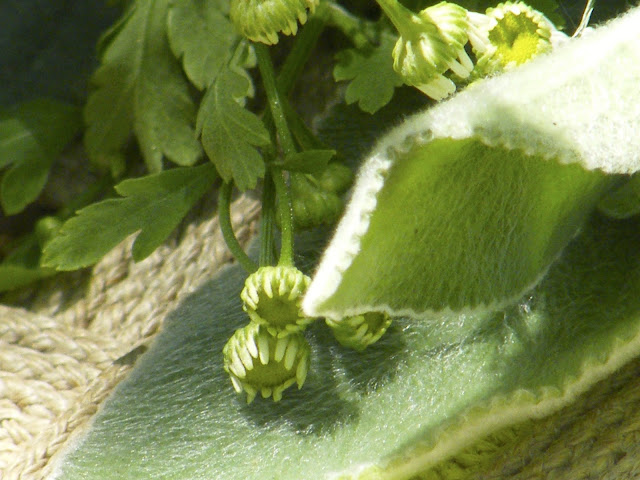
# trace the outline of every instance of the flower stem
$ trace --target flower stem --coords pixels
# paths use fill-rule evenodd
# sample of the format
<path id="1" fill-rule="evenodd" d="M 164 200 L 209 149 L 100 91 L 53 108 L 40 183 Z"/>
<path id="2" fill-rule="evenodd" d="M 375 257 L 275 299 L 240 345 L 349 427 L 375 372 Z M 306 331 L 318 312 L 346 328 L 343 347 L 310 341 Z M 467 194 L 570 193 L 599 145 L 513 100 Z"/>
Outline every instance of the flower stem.
<path id="1" fill-rule="evenodd" d="M 275 73 L 267 45 L 259 43 L 254 43 L 254 46 L 258 61 L 258 65 L 269 104 L 280 142 L 285 155 L 286 156 L 295 152 L 295 146 L 288 127 L 282 104 L 282 98 L 277 87 Z"/>
<path id="2" fill-rule="evenodd" d="M 364 47 L 373 41 L 375 37 L 376 26 L 375 22 L 366 21 L 350 13 L 340 5 L 330 0 L 326 0 L 319 5 L 326 5 L 326 10 L 327 22 L 332 26 L 338 29 L 350 39 L 356 47 Z"/>
<path id="3" fill-rule="evenodd" d="M 218 211 L 220 227 L 225 241 L 230 251 L 243 268 L 250 274 L 254 272 L 258 267 L 254 261 L 248 257 L 234 233 L 231 221 L 230 212 L 230 202 L 233 184 L 230 182 L 223 183 L 219 190 L 218 203 Z"/>
<path id="4" fill-rule="evenodd" d="M 260 244 L 260 251 L 259 262 L 260 266 L 267 266 L 271 265 L 275 262 L 274 253 L 273 228 L 276 213 L 275 208 L 275 194 L 274 185 L 271 173 L 268 168 L 263 182 L 262 203 L 262 214 L 260 234 L 261 243 Z"/>
<path id="5" fill-rule="evenodd" d="M 278 199 L 278 210 L 281 226 L 281 246 L 280 257 L 278 263 L 279 266 L 294 266 L 293 255 L 293 225 L 291 202 L 291 198 L 288 185 L 285 183 L 284 172 L 277 170 L 273 172 L 273 179 Z"/>
<path id="6" fill-rule="evenodd" d="M 405 7 L 396 0 L 376 0 L 379 5 L 388 18 L 389 18 L 396 28 L 398 32 L 403 38 L 411 38 L 411 25 L 410 20 L 415 14 Z"/>
<path id="7" fill-rule="evenodd" d="M 296 40 L 279 73 L 277 79 L 277 87 L 279 92 L 286 97 L 293 87 L 303 68 L 310 56 L 320 36 L 326 25 L 327 21 L 326 9 L 322 1 L 316 11 L 316 15 L 312 15 L 296 37 Z"/>

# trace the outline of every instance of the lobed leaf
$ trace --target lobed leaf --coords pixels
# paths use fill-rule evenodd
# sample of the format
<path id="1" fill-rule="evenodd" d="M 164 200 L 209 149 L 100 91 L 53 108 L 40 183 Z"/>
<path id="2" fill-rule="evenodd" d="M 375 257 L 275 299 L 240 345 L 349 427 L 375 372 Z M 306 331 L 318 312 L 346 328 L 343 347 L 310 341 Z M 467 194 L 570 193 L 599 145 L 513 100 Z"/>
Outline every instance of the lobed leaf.
<path id="1" fill-rule="evenodd" d="M 380 44 L 376 46 L 369 46 L 358 49 L 348 49 L 340 52 L 336 57 L 337 62 L 333 72 L 335 81 L 350 80 L 345 95 L 345 99 L 348 104 L 357 102 L 362 110 L 369 113 L 374 113 L 388 103 L 392 98 L 395 88 L 403 84 L 402 78 L 393 70 L 393 63 L 392 52 L 396 39 L 391 33 L 383 32 L 380 37 Z"/>
<path id="2" fill-rule="evenodd" d="M 66 146 L 79 132 L 81 125 L 80 113 L 77 107 L 49 99 L 39 99 L 21 104 L 7 112 L 0 119 L 0 167 L 10 165 L 0 183 L 0 201 L 6 214 L 10 215 L 18 213 L 37 198 L 46 184 L 51 166 Z"/>
<path id="3" fill-rule="evenodd" d="M 233 47 L 239 42 L 239 36 L 235 31 L 231 22 L 220 9 L 220 0 L 206 0 L 202 1 L 188 0 L 187 1 L 171 2 L 168 15 L 168 30 L 169 42 L 176 57 L 181 58 L 183 63 L 185 72 L 193 84 L 202 90 L 212 84 L 223 69 L 226 68 L 233 52 Z"/>
<path id="4" fill-rule="evenodd" d="M 128 236 L 140 231 L 132 247 L 133 258 L 138 261 L 147 257 L 161 244 L 178 224 L 191 207 L 210 189 L 217 176 L 214 167 L 208 163 L 200 166 L 173 169 L 139 178 L 126 180 L 117 185 L 114 189 L 125 198 L 108 199 L 79 210 L 76 216 L 65 222 L 58 233 L 44 248 L 42 264 L 60 270 L 72 270 L 92 265 Z"/>
<path id="5" fill-rule="evenodd" d="M 85 143 L 91 160 L 100 165 L 113 167 L 124 162 L 121 152 L 133 129 L 149 171 L 156 172 L 161 170 L 164 157 L 179 165 L 193 165 L 201 155 L 201 149 L 193 130 L 195 107 L 179 64 L 169 48 L 166 29 L 169 0 L 136 0 L 125 14 L 124 18 L 106 38 L 101 48 L 101 64 L 91 79 L 94 89 L 89 96 L 85 110 L 85 118 L 88 125 L 85 137 Z"/>
<path id="6" fill-rule="evenodd" d="M 268 132 L 259 118 L 239 103 L 252 93 L 252 85 L 244 70 L 238 70 L 227 68 L 222 71 L 206 93 L 201 103 L 197 118 L 196 129 L 201 138 L 206 153 L 225 182 L 233 180 L 240 190 L 244 190 L 255 187 L 258 179 L 263 177 L 265 172 L 264 162 L 256 147 L 268 145 L 271 140 Z"/>

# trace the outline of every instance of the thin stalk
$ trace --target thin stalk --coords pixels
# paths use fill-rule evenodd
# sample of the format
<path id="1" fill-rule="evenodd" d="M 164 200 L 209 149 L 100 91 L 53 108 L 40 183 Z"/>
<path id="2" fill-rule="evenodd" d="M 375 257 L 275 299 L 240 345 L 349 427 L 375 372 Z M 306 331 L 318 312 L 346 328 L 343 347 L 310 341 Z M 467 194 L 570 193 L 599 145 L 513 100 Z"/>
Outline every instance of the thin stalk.
<path id="1" fill-rule="evenodd" d="M 278 263 L 279 266 L 294 266 L 293 255 L 293 236 L 291 199 L 288 185 L 286 183 L 284 177 L 284 172 L 276 170 L 273 175 L 273 179 L 278 200 L 278 209 L 281 225 L 281 248 L 280 257 Z"/>
<path id="2" fill-rule="evenodd" d="M 274 251 L 273 228 L 276 214 L 275 189 L 272 177 L 268 168 L 264 178 L 262 197 L 262 214 L 260 230 L 260 251 L 259 262 L 260 266 L 274 265 L 275 260 Z"/>
<path id="3" fill-rule="evenodd" d="M 258 61 L 258 65 L 269 104 L 271 112 L 282 148 L 286 156 L 295 152 L 295 148 L 282 106 L 282 99 L 277 87 L 275 73 L 267 45 L 259 43 L 253 43 Z"/>
<path id="4" fill-rule="evenodd" d="M 354 45 L 359 48 L 365 46 L 373 41 L 375 37 L 376 23 L 364 20 L 350 13 L 340 5 L 332 1 L 326 0 L 320 4 L 326 6 L 327 23 L 341 31 L 345 35 L 350 38 Z"/>
<path id="5" fill-rule="evenodd" d="M 396 0 L 376 0 L 379 5 L 388 18 L 389 18 L 396 28 L 401 36 L 407 38 L 411 38 L 411 25 L 410 20 L 412 16 L 414 16 L 413 12 L 405 7 Z"/>
<path id="6" fill-rule="evenodd" d="M 254 261 L 250 259 L 240 244 L 233 230 L 230 213 L 230 203 L 233 184 L 230 182 L 223 183 L 219 190 L 218 201 L 218 211 L 220 227 L 225 241 L 230 251 L 241 266 L 250 274 L 254 272 L 258 267 Z"/>
<path id="7" fill-rule="evenodd" d="M 323 1 L 317 6 L 316 14 L 310 17 L 304 26 L 299 32 L 293 46 L 284 63 L 277 77 L 277 84 L 278 90 L 285 98 L 293 87 L 303 68 L 310 56 L 319 38 L 327 23 L 327 9 Z"/>

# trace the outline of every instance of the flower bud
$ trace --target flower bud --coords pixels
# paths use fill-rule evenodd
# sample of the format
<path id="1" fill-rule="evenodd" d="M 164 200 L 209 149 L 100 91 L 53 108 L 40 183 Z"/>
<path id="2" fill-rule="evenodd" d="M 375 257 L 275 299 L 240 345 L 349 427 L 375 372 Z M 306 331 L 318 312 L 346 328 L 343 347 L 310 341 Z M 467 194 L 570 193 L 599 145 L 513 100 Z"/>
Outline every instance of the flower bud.
<path id="1" fill-rule="evenodd" d="M 378 341 L 387 330 L 392 321 L 388 314 L 377 312 L 371 312 L 359 315 L 344 318 L 338 321 L 327 319 L 326 323 L 332 330 L 335 337 L 341 345 L 351 348 L 357 351 L 362 351 L 368 346 Z"/>
<path id="2" fill-rule="evenodd" d="M 344 172 L 333 170 L 329 172 L 325 171 L 319 179 L 312 175 L 299 173 L 291 173 L 291 189 L 294 226 L 295 230 L 305 230 L 323 224 L 332 224 L 336 222 L 343 211 L 344 205 L 342 199 L 333 191 L 323 188 L 322 183 L 331 187 L 342 187 L 345 179 L 339 178 Z M 332 173 L 337 173 L 336 178 L 332 178 Z"/>
<path id="3" fill-rule="evenodd" d="M 320 0 L 230 0 L 230 18 L 239 32 L 250 40 L 270 45 L 278 43 L 278 33 L 282 32 L 286 35 L 296 35 L 299 21 L 303 25 L 307 19 L 307 11 L 314 12 Z"/>
<path id="4" fill-rule="evenodd" d="M 550 21 L 539 12 L 521 2 L 505 2 L 487 10 L 486 20 L 477 28 L 482 32 L 480 36 L 485 39 L 483 47 L 479 49 L 473 44 L 477 59 L 476 69 L 473 77 L 481 77 L 501 72 L 522 64 L 541 54 L 550 51 L 555 43 L 567 37 L 557 30 Z"/>
<path id="5" fill-rule="evenodd" d="M 463 79 L 468 77 L 473 69 L 473 65 L 464 48 L 469 39 L 467 31 L 469 26 L 466 9 L 446 1 L 427 8 L 416 14 L 407 9 L 395 0 L 378 0 L 382 8 L 401 34 L 393 50 L 394 68 L 403 78 L 406 84 L 415 86 L 429 96 L 437 100 L 443 99 L 455 91 L 455 83 L 444 75 L 448 71 Z"/>
<path id="6" fill-rule="evenodd" d="M 306 378 L 310 361 L 310 346 L 302 334 L 293 334 L 279 338 L 271 335 L 263 325 L 252 323 L 236 331 L 223 348 L 224 369 L 230 376 L 234 389 L 240 394 L 243 390 L 247 395 L 247 403 L 251 403 L 259 392 L 264 399 L 272 396 L 274 401 L 280 401 L 283 391 L 295 383 L 301 388 Z"/>
<path id="7" fill-rule="evenodd" d="M 282 337 L 292 333 L 301 332 L 314 319 L 304 316 L 300 309 L 302 298 L 311 280 L 295 267 L 277 266 L 269 266 L 260 268 L 246 279 L 244 288 L 241 293 L 243 308 L 248 314 L 253 322 L 264 325 L 267 331 L 273 336 Z"/>

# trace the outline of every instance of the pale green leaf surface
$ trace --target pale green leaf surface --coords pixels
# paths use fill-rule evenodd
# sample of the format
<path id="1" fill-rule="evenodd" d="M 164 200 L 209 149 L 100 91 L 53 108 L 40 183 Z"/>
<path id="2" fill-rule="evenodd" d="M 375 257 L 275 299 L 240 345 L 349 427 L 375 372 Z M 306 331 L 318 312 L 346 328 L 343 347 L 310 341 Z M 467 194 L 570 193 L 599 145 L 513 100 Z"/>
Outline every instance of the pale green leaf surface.
<path id="1" fill-rule="evenodd" d="M 270 144 L 269 134 L 261 121 L 256 115 L 242 107 L 237 101 L 250 95 L 252 86 L 244 71 L 237 71 L 227 68 L 222 71 L 214 83 L 207 91 L 202 101 L 197 118 L 197 131 L 201 138 L 206 153 L 226 183 L 232 179 L 240 189 L 244 190 L 255 187 L 258 179 L 264 176 L 265 166 L 261 155 L 256 147 Z"/>
<path id="2" fill-rule="evenodd" d="M 81 122 L 79 109 L 74 106 L 48 99 L 39 99 L 20 104 L 4 114 L 0 122 L 0 166 L 11 165 L 4 175 L 0 184 L 0 200 L 5 213 L 10 215 L 18 213 L 37 198 L 44 187 L 52 164 L 66 146 L 80 130 Z"/>
<path id="3" fill-rule="evenodd" d="M 102 46 L 101 65 L 92 78 L 94 89 L 88 99 L 85 111 L 85 118 L 88 125 L 85 137 L 85 142 L 90 158 L 99 165 L 110 165 L 121 156 L 121 152 L 133 129 L 149 171 L 156 172 L 161 170 L 164 156 L 178 165 L 192 165 L 201 155 L 201 148 L 193 130 L 195 107 L 179 64 L 169 47 L 166 32 L 166 23 L 169 0 L 138 0 L 131 7 L 134 11 L 126 13 L 126 19 L 108 38 L 109 43 Z"/>
<path id="4" fill-rule="evenodd" d="M 508 74 L 481 81 L 446 102 L 413 117 L 380 139 L 361 169 L 351 201 L 302 304 L 308 315 L 336 318 L 372 310 L 421 317 L 442 309 L 494 308 L 508 303 L 535 285 L 602 196 L 618 179 L 619 174 L 632 174 L 640 169 L 638 90 L 640 67 L 635 48 L 640 48 L 640 8 L 630 14 Z M 585 57 L 590 60 L 576 64 L 574 59 Z"/>
<path id="5" fill-rule="evenodd" d="M 603 173 L 586 171 L 578 165 L 566 165 L 496 148 L 489 149 L 478 141 L 441 139 L 398 155 L 392 168 L 385 175 L 384 186 L 377 194 L 374 211 L 369 214 L 367 231 L 359 239 L 359 250 L 340 278 L 332 271 L 318 270 L 318 285 L 337 287 L 328 298 L 312 307 L 322 314 L 337 318 L 358 313 L 383 310 L 416 316 L 432 311 L 494 306 L 512 301 L 536 283 L 562 249 L 576 233 L 602 193 L 610 186 L 611 180 Z M 342 265 L 340 255 L 348 255 L 352 246 L 334 243 L 326 255 L 337 265 Z M 341 223 L 358 228 L 356 215 L 364 215 L 361 210 L 348 212 Z M 320 294 L 310 290 L 309 296 Z"/>
<path id="6" fill-rule="evenodd" d="M 204 89 L 214 82 L 222 69 L 226 67 L 232 53 L 232 48 L 238 41 L 238 35 L 235 31 L 231 22 L 220 9 L 220 2 L 215 0 L 182 0 L 172 2 L 169 8 L 168 21 L 168 34 L 171 47 L 175 55 L 182 60 L 185 72 L 193 84 L 200 89 Z"/>
<path id="7" fill-rule="evenodd" d="M 280 404 L 258 398 L 249 406 L 236 396 L 222 365 L 222 347 L 234 330 L 248 322 L 238 297 L 246 274 L 237 267 L 226 268 L 174 310 L 156 342 L 103 407 L 86 436 L 66 455 L 56 478 L 71 480 L 91 478 L 112 479 L 243 480 L 310 480 L 348 478 L 387 480 L 407 479 L 434 464 L 443 467 L 443 459 L 496 429 L 547 414 L 574 400 L 576 395 L 640 351 L 640 249 L 640 220 L 614 221 L 595 217 L 531 295 L 503 311 L 485 314 L 441 315 L 426 323 L 397 318 L 389 332 L 377 343 L 361 354 L 339 347 L 321 322 L 308 331 L 312 346 L 312 367 L 302 390 L 287 389 Z M 307 241 L 298 252 L 318 251 L 319 244 Z M 487 460 L 478 454 L 466 457 L 466 462 Z M 381 471 L 361 470 L 366 465 L 381 465 Z"/>
<path id="8" fill-rule="evenodd" d="M 380 35 L 380 45 L 359 49 L 349 49 L 341 52 L 336 56 L 337 62 L 333 74 L 336 81 L 350 80 L 345 95 L 346 102 L 350 104 L 356 102 L 364 112 L 374 113 L 388 103 L 392 98 L 395 88 L 403 84 L 402 78 L 393 70 L 393 59 L 391 54 L 397 37 L 385 32 Z"/>
<path id="9" fill-rule="evenodd" d="M 43 253 L 43 265 L 57 268 L 59 270 L 71 270 L 91 265 L 96 262 L 130 234 L 140 231 L 132 247 L 133 258 L 138 261 L 144 259 L 158 247 L 178 224 L 191 207 L 211 188 L 216 176 L 215 170 L 209 163 L 201 166 L 186 168 L 177 168 L 140 178 L 125 180 L 115 187 L 117 192 L 124 197 L 105 200 L 82 209 L 62 226 L 59 232 L 46 246 Z"/>

